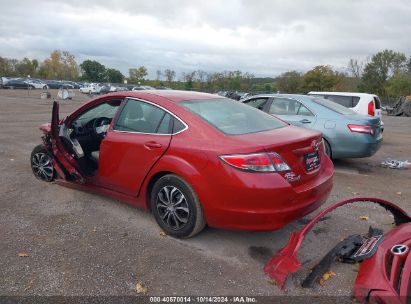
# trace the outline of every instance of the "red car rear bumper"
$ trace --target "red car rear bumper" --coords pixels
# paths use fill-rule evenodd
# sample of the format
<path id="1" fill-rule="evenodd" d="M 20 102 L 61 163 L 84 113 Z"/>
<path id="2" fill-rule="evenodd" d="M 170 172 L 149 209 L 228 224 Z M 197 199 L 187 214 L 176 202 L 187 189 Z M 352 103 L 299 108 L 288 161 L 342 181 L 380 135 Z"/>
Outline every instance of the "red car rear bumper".
<path id="1" fill-rule="evenodd" d="M 213 201 L 212 205 L 204 205 L 208 225 L 214 227 L 229 229 L 250 230 L 258 231 L 279 229 L 285 225 L 310 213 L 320 207 L 327 199 L 333 187 L 333 166 L 331 161 L 325 163 L 319 175 L 314 179 L 308 183 L 293 187 L 280 175 L 261 174 L 258 182 L 253 174 L 251 183 L 246 180 L 250 177 L 250 173 L 236 173 L 240 180 L 230 179 L 224 186 L 224 191 L 220 192 L 218 197 L 207 197 L 207 201 Z"/>

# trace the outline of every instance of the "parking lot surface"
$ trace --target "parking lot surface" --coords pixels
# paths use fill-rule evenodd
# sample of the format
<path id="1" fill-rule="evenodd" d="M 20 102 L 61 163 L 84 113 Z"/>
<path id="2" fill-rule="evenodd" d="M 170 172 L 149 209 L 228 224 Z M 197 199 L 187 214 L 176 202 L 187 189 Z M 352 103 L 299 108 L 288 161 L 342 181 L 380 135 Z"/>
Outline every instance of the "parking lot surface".
<path id="1" fill-rule="evenodd" d="M 29 163 L 30 151 L 41 142 L 40 124 L 51 121 L 52 100 L 40 100 L 40 91 L 0 90 L 0 277 L 0 295 L 137 295 L 135 287 L 138 282 L 147 288 L 147 295 L 284 295 L 282 291 L 272 284 L 263 271 L 264 264 L 286 243 L 291 232 L 301 228 L 310 215 L 277 231 L 257 232 L 229 231 L 207 228 L 193 239 L 179 240 L 162 235 L 153 217 L 148 213 L 112 199 L 39 181 L 32 174 Z M 379 163 L 388 157 L 404 160 L 411 159 L 411 118 L 384 116 L 385 128 L 382 149 L 370 158 L 335 161 L 334 189 L 325 206 L 337 201 L 355 196 L 379 197 L 396 203 L 411 213 L 411 170 L 396 170 L 381 168 Z M 303 289 L 300 284 L 310 270 L 333 246 L 350 234 L 365 233 L 370 225 L 387 230 L 391 228 L 392 219 L 384 209 L 371 204 L 346 206 L 336 210 L 331 216 L 317 225 L 307 236 L 299 256 L 303 266 L 299 272 L 290 276 L 286 284 L 287 296 L 306 295 L 322 295 L 349 296 L 359 265 L 335 264 L 331 269 L 337 274 L 321 286 L 317 284 L 314 289 Z M 61 117 L 68 114 L 90 98 L 77 92 L 73 100 L 60 101 Z M 56 98 L 56 90 L 51 93 Z"/>

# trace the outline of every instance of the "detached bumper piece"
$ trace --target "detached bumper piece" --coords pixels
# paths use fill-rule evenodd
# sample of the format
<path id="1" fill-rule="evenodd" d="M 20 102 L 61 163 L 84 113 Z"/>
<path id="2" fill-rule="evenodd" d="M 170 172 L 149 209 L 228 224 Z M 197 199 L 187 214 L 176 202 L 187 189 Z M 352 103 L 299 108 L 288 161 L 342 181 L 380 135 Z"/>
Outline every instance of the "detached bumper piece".
<path id="1" fill-rule="evenodd" d="M 265 273 L 282 289 L 289 274 L 295 272 L 301 267 L 301 263 L 298 259 L 298 252 L 306 235 L 318 221 L 336 208 L 353 203 L 375 203 L 382 206 L 394 216 L 394 221 L 397 226 L 411 226 L 411 225 L 402 225 L 411 222 L 411 217 L 402 209 L 393 203 L 377 198 L 358 197 L 338 202 L 323 210 L 309 222 L 299 231 L 293 232 L 286 246 L 281 249 L 277 255 L 273 256 L 264 268 Z M 387 238 L 388 233 L 383 239 L 381 231 L 371 228 L 367 236 L 355 235 L 349 237 L 340 243 L 324 257 L 323 261 L 321 261 L 303 283 L 307 287 L 312 286 L 315 281 L 318 280 L 318 274 L 323 275 L 322 269 L 328 270 L 331 264 L 339 258 L 346 262 L 355 262 L 364 260 L 363 263 L 375 259 L 379 256 L 379 249 Z M 408 239 L 411 239 L 411 230 L 408 228 Z M 373 278 L 375 280 L 380 280 L 381 274 Z M 411 268 L 411 258 L 406 261 Z M 371 290 L 364 299 L 367 300 Z M 408 268 L 408 278 L 411 272 Z M 392 302 L 395 303 L 407 303 L 405 302 Z M 407 287 L 410 285 L 409 278 Z"/>
<path id="2" fill-rule="evenodd" d="M 302 287 L 307 288 L 312 288 L 316 282 L 319 282 L 324 273 L 330 270 L 332 263 L 338 261 L 348 263 L 356 263 L 372 256 L 376 251 L 383 238 L 383 234 L 382 230 L 376 229 L 370 227 L 369 232 L 367 236 L 355 235 L 351 235 L 339 243 L 328 253 L 324 257 L 312 270 L 312 271 L 302 283 Z"/>
<path id="3" fill-rule="evenodd" d="M 353 291 L 355 297 L 358 302 L 367 303 L 409 304 L 411 303 L 411 223 L 407 223 L 397 227 L 388 232 L 385 236 L 376 253 L 370 258 L 363 261 L 356 279 Z"/>

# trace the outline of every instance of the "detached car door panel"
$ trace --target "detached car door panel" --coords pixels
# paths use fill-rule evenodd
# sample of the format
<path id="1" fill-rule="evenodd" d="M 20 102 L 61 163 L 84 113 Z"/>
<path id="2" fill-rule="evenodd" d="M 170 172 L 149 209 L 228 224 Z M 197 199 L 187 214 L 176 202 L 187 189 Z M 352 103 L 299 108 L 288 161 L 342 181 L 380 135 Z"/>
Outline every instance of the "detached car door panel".
<path id="1" fill-rule="evenodd" d="M 59 106 L 58 102 L 54 101 L 52 110 L 51 131 L 51 145 L 52 153 L 54 156 L 54 166 L 58 172 L 60 176 L 66 180 L 75 180 L 82 183 L 84 182 L 84 178 L 80 171 L 81 171 L 78 163 L 76 159 L 69 153 L 64 145 L 60 136 L 60 129 L 64 127 L 64 123 L 61 127 L 60 125 L 59 112 Z"/>

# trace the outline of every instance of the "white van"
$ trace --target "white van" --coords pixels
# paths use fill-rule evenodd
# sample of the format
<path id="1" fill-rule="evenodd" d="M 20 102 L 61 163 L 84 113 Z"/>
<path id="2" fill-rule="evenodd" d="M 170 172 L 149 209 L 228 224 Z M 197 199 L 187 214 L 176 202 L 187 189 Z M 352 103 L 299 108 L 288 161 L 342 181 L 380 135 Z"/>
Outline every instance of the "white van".
<path id="1" fill-rule="evenodd" d="M 377 95 L 365 93 L 338 92 L 320 92 L 312 91 L 307 94 L 322 97 L 344 106 L 351 109 L 360 114 L 379 117 L 380 119 L 382 118 L 381 103 L 379 98 Z M 381 119 L 381 122 L 382 130 L 384 125 Z"/>

